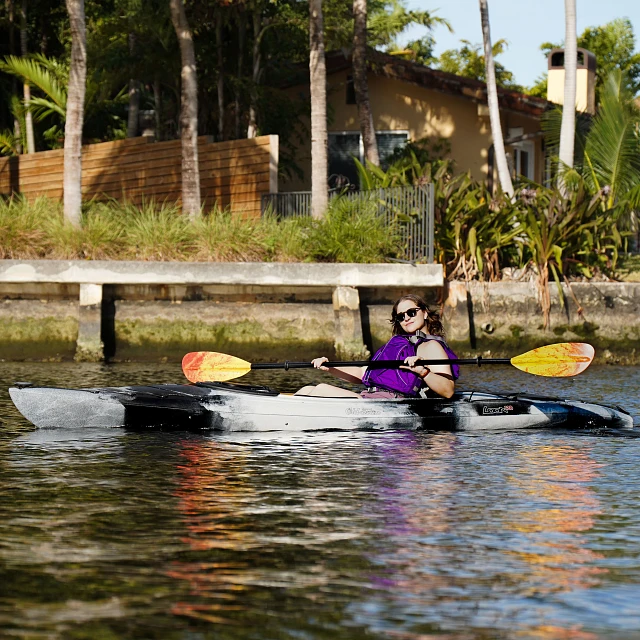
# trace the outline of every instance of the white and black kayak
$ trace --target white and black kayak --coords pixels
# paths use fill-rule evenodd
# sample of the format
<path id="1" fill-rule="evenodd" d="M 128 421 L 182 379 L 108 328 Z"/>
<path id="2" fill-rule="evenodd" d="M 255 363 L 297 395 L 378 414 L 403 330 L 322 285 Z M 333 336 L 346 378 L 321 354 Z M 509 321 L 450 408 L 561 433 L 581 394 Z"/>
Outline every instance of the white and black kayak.
<path id="1" fill-rule="evenodd" d="M 602 427 L 633 428 L 633 418 L 621 408 L 577 401 L 526 395 L 499 395 L 470 391 L 457 392 L 451 399 L 437 398 L 363 399 L 355 397 L 327 398 L 281 394 L 267 387 L 215 382 L 185 385 L 173 384 L 103 388 L 71 389 L 33 386 L 29 383 L 18 383 L 9 390 L 12 400 L 24 417 L 38 427 L 58 428 L 112 427 L 210 430 L 223 432 L 292 430 L 303 431 L 335 429 L 362 430 L 397 429 L 420 430 L 484 430 L 557 427 L 564 428 Z"/>

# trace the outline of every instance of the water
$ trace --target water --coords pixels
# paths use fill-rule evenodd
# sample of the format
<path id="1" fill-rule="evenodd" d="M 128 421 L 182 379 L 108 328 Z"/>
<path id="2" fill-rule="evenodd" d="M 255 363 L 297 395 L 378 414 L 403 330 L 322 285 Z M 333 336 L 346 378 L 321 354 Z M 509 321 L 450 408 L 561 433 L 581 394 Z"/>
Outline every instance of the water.
<path id="1" fill-rule="evenodd" d="M 401 432 L 234 435 L 224 436 L 182 433 L 133 433 L 122 430 L 38 431 L 19 417 L 4 390 L 0 394 L 0 440 L 0 638 L 121 639 L 234 639 L 389 638 L 404 640 L 490 638 L 640 638 L 640 517 L 639 440 L 634 433 L 526 431 L 458 434 Z M 464 387 L 506 391 L 523 390 L 619 404 L 640 419 L 640 368 L 594 367 L 575 380 L 537 379 L 506 367 L 465 371 Z M 113 385 L 181 380 L 178 366 L 171 365 L 2 364 L 3 390 L 16 379 L 65 386 Z M 244 379 L 290 390 L 323 374 L 263 373 Z"/>

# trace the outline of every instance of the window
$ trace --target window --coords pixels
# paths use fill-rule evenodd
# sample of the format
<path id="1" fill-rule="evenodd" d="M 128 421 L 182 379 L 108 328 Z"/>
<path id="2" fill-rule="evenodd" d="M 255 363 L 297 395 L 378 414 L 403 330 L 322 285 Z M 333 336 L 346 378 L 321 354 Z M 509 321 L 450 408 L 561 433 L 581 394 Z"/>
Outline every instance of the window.
<path id="1" fill-rule="evenodd" d="M 329 184 L 330 188 L 342 188 L 346 186 L 353 185 L 357 188 L 359 184 L 356 167 L 353 158 L 357 158 L 360 162 L 364 162 L 364 147 L 360 132 L 329 132 L 328 137 L 328 160 Z M 376 133 L 381 167 L 386 170 L 389 165 L 389 158 L 395 150 L 403 146 L 408 140 L 408 131 L 382 131 Z"/>
<path id="2" fill-rule="evenodd" d="M 521 176 L 530 180 L 534 180 L 535 158 L 535 149 L 533 141 L 524 141 L 513 144 L 514 170 L 515 176 Z"/>

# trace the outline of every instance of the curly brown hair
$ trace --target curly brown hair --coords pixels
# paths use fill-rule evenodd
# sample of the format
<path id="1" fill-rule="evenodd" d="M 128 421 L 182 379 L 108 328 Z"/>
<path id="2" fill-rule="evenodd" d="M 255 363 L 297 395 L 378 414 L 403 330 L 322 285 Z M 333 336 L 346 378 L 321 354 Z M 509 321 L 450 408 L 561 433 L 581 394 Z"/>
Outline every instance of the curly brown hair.
<path id="1" fill-rule="evenodd" d="M 445 337 L 445 333 L 441 318 L 439 313 L 430 309 L 424 299 L 419 296 L 412 294 L 408 294 L 399 298 L 393 305 L 390 322 L 393 326 L 392 335 L 401 335 L 406 334 L 399 322 L 396 321 L 396 317 L 397 309 L 400 303 L 407 300 L 412 302 L 420 309 L 427 312 L 426 324 L 427 334 L 443 337 Z"/>

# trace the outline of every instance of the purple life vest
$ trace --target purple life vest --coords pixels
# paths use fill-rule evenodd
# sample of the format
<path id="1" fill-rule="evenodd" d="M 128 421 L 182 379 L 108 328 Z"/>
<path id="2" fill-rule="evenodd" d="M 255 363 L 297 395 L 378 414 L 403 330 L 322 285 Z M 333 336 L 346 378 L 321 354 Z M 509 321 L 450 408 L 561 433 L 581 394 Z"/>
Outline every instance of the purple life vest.
<path id="1" fill-rule="evenodd" d="M 417 396 L 423 384 L 422 378 L 411 371 L 400 369 L 371 369 L 367 368 L 362 380 L 364 386 L 373 387 L 378 387 L 410 396 Z M 438 336 L 426 335 L 419 331 L 415 336 L 403 335 L 395 335 L 382 347 L 375 354 L 371 360 L 402 360 L 417 354 L 417 349 L 420 344 L 432 340 L 436 340 L 441 344 L 449 358 L 457 358 L 456 354 L 451 350 L 443 339 Z M 451 369 L 454 379 L 459 378 L 459 365 L 451 364 Z"/>

